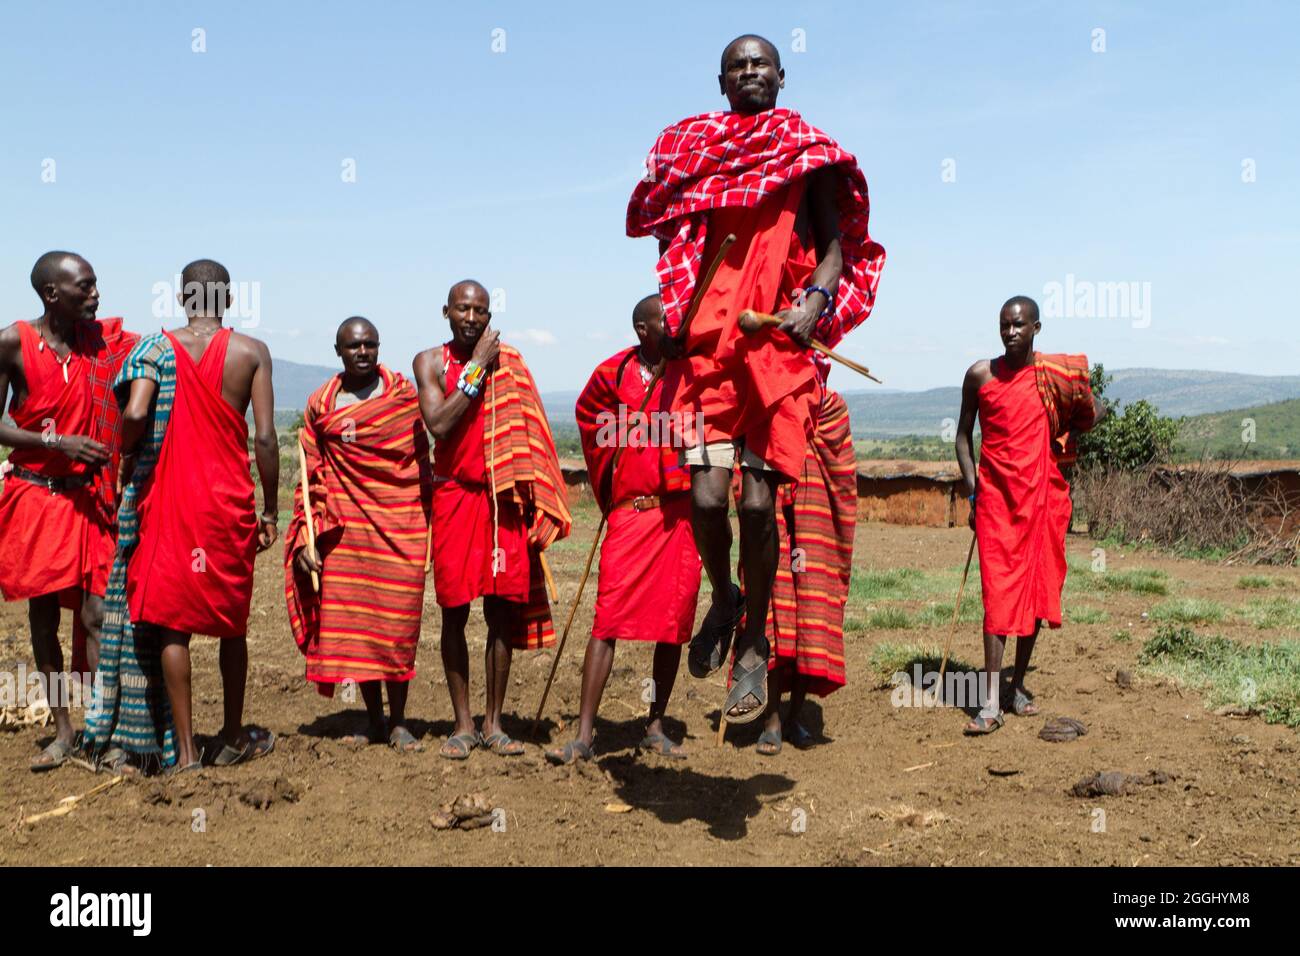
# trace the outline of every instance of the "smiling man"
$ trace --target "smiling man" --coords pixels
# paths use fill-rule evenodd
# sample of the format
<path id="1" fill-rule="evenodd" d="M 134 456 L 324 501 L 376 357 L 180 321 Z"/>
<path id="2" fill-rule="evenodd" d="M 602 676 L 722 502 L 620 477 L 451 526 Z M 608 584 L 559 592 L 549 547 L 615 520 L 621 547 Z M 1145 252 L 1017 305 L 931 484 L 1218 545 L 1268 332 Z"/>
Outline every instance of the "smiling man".
<path id="1" fill-rule="evenodd" d="M 359 685 L 369 718 L 366 730 L 349 736 L 351 743 L 388 743 L 402 754 L 424 749 L 406 725 L 405 708 L 409 683 L 414 676 L 425 585 L 423 563 L 430 504 L 429 448 L 415 389 L 407 379 L 378 363 L 379 332 L 368 319 L 352 316 L 337 328 L 335 350 L 344 368 L 308 397 L 301 437 L 306 459 L 316 548 L 309 546 L 301 485 L 295 494 L 294 514 L 286 536 L 285 582 L 291 629 L 306 658 L 306 676 L 324 696 L 332 698 L 336 685 L 349 680 Z M 390 715 L 385 723 L 382 691 L 387 688 Z M 318 574 L 319 590 L 312 583 L 312 573 Z"/>
<path id="2" fill-rule="evenodd" d="M 501 721 L 513 650 L 546 647 L 555 641 L 540 558 L 541 551 L 570 532 L 571 522 L 553 439 L 533 379 L 517 349 L 499 342 L 498 331 L 488 328 L 491 318 L 489 294 L 479 282 L 466 280 L 453 284 L 442 312 L 451 326 L 452 340 L 416 356 L 414 370 L 423 420 L 434 439 L 433 568 L 437 602 L 442 609 L 441 653 L 455 716 L 454 732 L 438 752 L 447 759 L 464 759 L 479 745 L 502 757 L 523 754 L 523 745 L 503 732 Z M 465 631 L 471 602 L 482 596 L 488 629 L 485 657 L 486 707 L 481 733 L 476 729 L 469 703 L 469 665 Z"/>
<path id="3" fill-rule="evenodd" d="M 696 543 L 712 587 L 712 604 L 688 655 L 692 675 L 702 678 L 720 666 L 742 615 L 747 623 L 738 641 L 724 717 L 730 722 L 748 722 L 762 716 L 768 702 L 766 679 L 770 647 L 765 632 L 779 552 L 775 505 L 779 483 L 799 482 L 824 398 L 828 366 L 807 349 L 813 337 L 831 347 L 869 316 L 886 253 L 868 234 L 867 184 L 853 157 L 794 111 L 775 106 L 786 77 L 775 46 L 762 37 L 744 34 L 723 49 L 718 86 L 730 109 L 693 116 L 662 131 L 649 156 L 647 177 L 636 187 L 627 211 L 627 234 L 659 238 L 658 275 L 669 334 L 678 337 L 703 266 L 712 262 L 727 233 L 737 237 L 703 297 L 684 343 L 684 361 L 670 362 L 664 386 L 673 396 L 674 411 L 703 415 L 705 435 L 683 460 L 691 467 L 692 517 Z M 743 470 L 739 503 L 741 591 L 730 582 L 728 492 L 735 464 Z M 739 332 L 738 317 L 745 308 L 778 315 L 783 323 L 747 339 Z M 667 354 L 679 352 L 670 338 Z"/>
<path id="4" fill-rule="evenodd" d="M 116 468 L 120 443 L 119 412 L 111 389 L 114 378 L 138 336 L 123 331 L 118 317 L 96 321 L 99 298 L 96 275 L 88 262 L 74 253 L 56 251 L 40 256 L 31 273 L 32 286 L 42 302 L 43 314 L 35 320 L 17 322 L 0 332 L 0 410 L 13 393 L 8 410 L 14 425 L 0 421 L 0 443 L 13 449 L 0 496 L 0 591 L 6 600 L 28 600 L 33 656 L 46 681 L 56 730 L 55 738 L 30 765 L 33 771 L 49 770 L 65 762 L 75 737 L 66 704 L 68 692 L 58 632 L 61 605 L 74 609 L 73 672 L 92 672 L 97 665 L 103 606 L 115 541 L 116 513 Z"/>
<path id="5" fill-rule="evenodd" d="M 983 601 L 985 670 L 980 713 L 964 727 L 966 735 L 988 734 L 1000 728 L 1004 719 L 1000 683 L 1001 664 L 1007 636 L 1017 636 L 1015 662 L 1007 704 L 1017 716 L 1033 716 L 1039 712 L 1023 682 L 1042 621 L 1054 629 L 1061 626 L 1061 595 L 1067 569 L 1065 543 L 1071 512 L 1070 489 L 1060 467 L 1073 461 L 1077 435 L 1092 428 L 1108 411 L 1090 391 L 1088 359 L 1083 355 L 1044 354 L 1034 351 L 1034 338 L 1041 329 L 1038 305 L 1027 296 L 1015 296 L 1002 305 L 998 321 L 1005 355 L 973 364 L 965 374 L 955 451 L 972 506 L 969 521 L 977 536 Z M 978 470 L 972 454 L 972 432 L 978 415 L 982 439 Z"/>

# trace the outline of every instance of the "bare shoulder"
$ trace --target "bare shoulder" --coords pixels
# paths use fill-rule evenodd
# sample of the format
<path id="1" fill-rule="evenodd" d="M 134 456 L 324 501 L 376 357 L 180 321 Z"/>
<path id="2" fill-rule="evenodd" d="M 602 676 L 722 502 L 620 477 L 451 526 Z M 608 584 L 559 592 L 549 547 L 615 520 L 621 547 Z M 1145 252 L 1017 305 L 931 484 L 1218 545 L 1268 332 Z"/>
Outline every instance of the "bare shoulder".
<path id="1" fill-rule="evenodd" d="M 992 378 L 992 359 L 981 359 L 972 364 L 965 374 L 963 388 L 979 388 Z"/>
<path id="2" fill-rule="evenodd" d="M 413 372 L 417 386 L 430 379 L 437 380 L 444 373 L 442 347 L 433 347 L 420 351 L 416 356 L 413 362 Z"/>
<path id="3" fill-rule="evenodd" d="M 269 367 L 271 360 L 269 349 L 265 343 L 261 340 L 237 331 L 232 331 L 228 350 L 234 350 L 237 355 L 253 364 L 260 366 L 264 364 Z"/>
<path id="4" fill-rule="evenodd" d="M 0 349 L 7 352 L 21 347 L 21 335 L 19 326 L 25 323 L 21 320 L 10 325 L 0 330 Z"/>

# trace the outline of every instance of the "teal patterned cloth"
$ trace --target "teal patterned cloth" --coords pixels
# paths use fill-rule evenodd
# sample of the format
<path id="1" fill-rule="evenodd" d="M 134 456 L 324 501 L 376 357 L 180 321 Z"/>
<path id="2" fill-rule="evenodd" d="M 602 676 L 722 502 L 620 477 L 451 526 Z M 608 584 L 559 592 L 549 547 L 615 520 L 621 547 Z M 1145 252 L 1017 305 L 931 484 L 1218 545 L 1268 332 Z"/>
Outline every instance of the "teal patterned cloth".
<path id="1" fill-rule="evenodd" d="M 175 397 L 175 357 L 170 340 L 162 333 L 141 339 L 127 358 L 113 386 L 120 405 L 125 405 L 133 380 L 146 379 L 156 382 L 158 387 L 152 410 L 152 423 L 139 444 L 137 462 L 130 482 L 124 490 L 118 512 L 118 535 L 115 555 L 107 589 L 94 703 L 87 715 L 86 739 L 91 752 L 101 754 L 114 744 L 131 753 L 158 760 L 164 767 L 176 763 L 176 751 L 172 717 L 163 681 L 158 630 L 148 625 L 131 625 L 127 605 L 127 567 L 139 537 L 137 504 L 141 491 L 154 470 L 161 451 Z"/>

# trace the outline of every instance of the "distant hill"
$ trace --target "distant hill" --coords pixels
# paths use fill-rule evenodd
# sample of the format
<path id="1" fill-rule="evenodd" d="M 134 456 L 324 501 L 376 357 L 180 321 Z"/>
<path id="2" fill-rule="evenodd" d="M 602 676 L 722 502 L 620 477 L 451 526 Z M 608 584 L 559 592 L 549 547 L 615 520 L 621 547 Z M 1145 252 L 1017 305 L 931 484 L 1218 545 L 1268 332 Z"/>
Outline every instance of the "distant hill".
<path id="1" fill-rule="evenodd" d="M 1300 458 L 1300 398 L 1286 401 L 1235 409 L 1230 411 L 1196 416 L 1186 421 L 1180 434 L 1181 451 L 1185 456 L 1198 457 L 1207 450 L 1212 456 L 1222 458 L 1275 459 Z M 1254 442 L 1243 441 L 1252 422 L 1254 429 Z"/>
<path id="2" fill-rule="evenodd" d="M 275 403 L 277 410 L 287 410 L 302 411 L 310 394 L 330 377 L 338 373 L 341 368 L 319 366 L 296 363 L 288 360 L 273 357 L 273 382 L 275 394 Z"/>
<path id="3" fill-rule="evenodd" d="M 1233 410 L 1300 398 L 1300 376 L 1267 376 L 1209 371 L 1140 369 L 1106 370 L 1114 378 L 1107 391 L 1107 396 L 1125 403 L 1144 398 L 1156 405 L 1163 414 L 1178 417 Z"/>

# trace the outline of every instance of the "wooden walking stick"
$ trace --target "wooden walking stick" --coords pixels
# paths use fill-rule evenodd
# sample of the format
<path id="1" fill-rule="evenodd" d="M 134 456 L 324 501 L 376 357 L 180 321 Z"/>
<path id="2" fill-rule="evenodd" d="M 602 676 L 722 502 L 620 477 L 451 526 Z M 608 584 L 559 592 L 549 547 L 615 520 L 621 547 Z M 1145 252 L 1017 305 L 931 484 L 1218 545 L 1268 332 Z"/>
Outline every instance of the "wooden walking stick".
<path id="1" fill-rule="evenodd" d="M 309 480 L 306 456 L 301 432 L 299 434 L 298 451 L 300 470 L 300 482 L 303 504 L 308 547 L 314 555 L 316 551 L 314 521 L 309 492 Z M 318 572 L 313 570 L 310 574 L 314 592 L 320 593 L 320 582 Z"/>
<path id="2" fill-rule="evenodd" d="M 601 537 L 607 523 L 607 515 L 602 513 L 588 553 L 583 572 L 560 639 L 529 736 L 535 738 L 556 672 L 574 619 L 584 591 Z M 685 345 L 690 324 L 716 272 L 736 238 L 735 234 L 728 234 L 723 240 L 713 261 L 701 281 L 696 285 L 690 306 L 674 339 L 680 345 Z M 666 360 L 662 360 L 656 369 L 646 389 L 638 414 L 643 413 L 664 371 Z M 615 448 L 611 463 L 611 488 L 623 447 L 622 442 Z"/>
<path id="3" fill-rule="evenodd" d="M 973 531 L 964 568 L 955 603 L 953 615 L 942 658 L 938 679 L 935 686 L 934 695 L 936 701 L 942 700 L 943 692 L 943 682 L 952 641 L 955 633 L 963 594 L 976 546 L 977 536 Z"/>
<path id="4" fill-rule="evenodd" d="M 738 317 L 739 326 L 744 334 L 751 335 L 766 326 L 779 326 L 783 320 L 777 316 L 752 310 L 743 310 Z M 817 340 L 812 340 L 810 344 L 812 348 L 829 358 L 880 384 L 880 380 L 873 375 L 868 368 L 840 354 L 833 351 Z"/>

